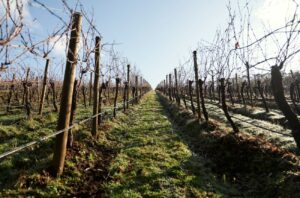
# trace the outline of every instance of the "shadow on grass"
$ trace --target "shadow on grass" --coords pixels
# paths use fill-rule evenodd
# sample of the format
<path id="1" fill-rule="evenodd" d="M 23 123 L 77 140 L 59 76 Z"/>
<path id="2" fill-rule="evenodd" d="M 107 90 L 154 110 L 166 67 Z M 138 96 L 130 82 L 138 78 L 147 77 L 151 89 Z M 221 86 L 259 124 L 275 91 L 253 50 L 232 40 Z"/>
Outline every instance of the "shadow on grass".
<path id="1" fill-rule="evenodd" d="M 268 142 L 261 137 L 242 135 L 243 134 L 235 135 L 222 131 L 217 127 L 217 123 L 212 123 L 216 127 L 206 128 L 202 127 L 197 123 L 187 121 L 192 119 L 192 115 L 172 104 L 163 96 L 158 93 L 161 102 L 166 109 L 170 118 L 179 129 L 179 136 L 186 141 L 192 151 L 199 155 L 204 157 L 211 162 L 210 165 L 212 171 L 217 174 L 219 178 L 225 178 L 233 185 L 242 192 L 244 197 L 300 197 L 300 190 L 298 187 L 300 184 L 300 162 L 299 157 L 288 151 L 279 148 Z"/>

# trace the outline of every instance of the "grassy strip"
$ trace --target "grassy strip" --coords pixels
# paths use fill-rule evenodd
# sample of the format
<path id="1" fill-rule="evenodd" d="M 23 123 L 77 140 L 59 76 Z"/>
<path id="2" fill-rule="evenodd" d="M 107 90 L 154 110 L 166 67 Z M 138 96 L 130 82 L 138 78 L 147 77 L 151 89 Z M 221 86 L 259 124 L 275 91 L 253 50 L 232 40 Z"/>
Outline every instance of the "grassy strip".
<path id="1" fill-rule="evenodd" d="M 106 196 L 111 197 L 222 197 L 230 196 L 236 194 L 236 191 L 230 187 L 223 181 L 217 180 L 215 175 L 211 173 L 210 169 L 206 167 L 206 163 L 205 159 L 193 154 L 186 144 L 177 136 L 177 130 L 174 129 L 163 108 L 160 104 L 156 95 L 152 92 L 145 96 L 140 105 L 135 108 L 134 112 L 129 114 L 129 116 L 121 116 L 114 123 L 114 128 L 107 133 L 107 139 L 117 143 L 115 148 L 117 154 L 110 165 L 109 169 L 112 179 L 105 184 Z"/>

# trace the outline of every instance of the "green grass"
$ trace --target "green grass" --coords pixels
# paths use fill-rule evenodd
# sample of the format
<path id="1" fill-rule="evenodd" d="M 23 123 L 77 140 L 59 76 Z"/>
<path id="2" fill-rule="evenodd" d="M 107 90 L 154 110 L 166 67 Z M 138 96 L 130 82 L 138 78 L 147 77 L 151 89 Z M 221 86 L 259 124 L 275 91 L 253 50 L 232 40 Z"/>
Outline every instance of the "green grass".
<path id="1" fill-rule="evenodd" d="M 106 195 L 110 197 L 220 197 L 230 193 L 235 192 L 225 182 L 217 180 L 215 175 L 212 174 L 209 168 L 205 167 L 205 159 L 194 155 L 185 143 L 178 137 L 176 129 L 172 128 L 172 125 L 159 101 L 156 95 L 150 92 L 143 100 L 141 104 L 135 108 L 134 113 L 131 113 L 127 116 L 122 116 L 115 122 L 112 130 L 107 133 L 107 139 L 117 143 L 116 149 L 118 153 L 111 163 L 109 168 L 112 179 L 105 184 Z"/>
<path id="2" fill-rule="evenodd" d="M 174 124 L 178 129 L 181 139 L 185 140 L 193 152 L 205 157 L 208 162 L 208 165 L 218 178 L 222 178 L 230 183 L 234 188 L 239 189 L 239 193 L 234 197 L 300 197 L 300 192 L 298 187 L 300 184 L 300 160 L 298 156 L 276 144 L 270 143 L 268 138 L 247 133 L 242 132 L 247 128 L 241 128 L 241 133 L 237 135 L 233 135 L 230 129 L 224 127 L 224 121 L 218 119 L 218 121 L 211 119 L 207 127 L 196 122 L 194 117 L 191 112 L 182 108 L 178 108 L 174 103 L 170 103 L 167 98 L 159 94 L 162 103 L 168 111 L 168 115 L 172 118 Z M 210 115 L 223 115 L 217 110 L 213 111 L 209 111 Z M 282 140 L 276 140 L 280 143 L 282 143 Z"/>
<path id="3" fill-rule="evenodd" d="M 90 136 L 90 126 L 86 125 L 76 128 L 74 148 L 68 150 L 63 175 L 59 178 L 54 178 L 49 175 L 48 169 L 52 159 L 53 144 L 52 140 L 28 150 L 9 157 L 0 162 L 0 197 L 26 197 L 30 196 L 37 197 L 167 197 L 284 197 L 290 195 L 300 195 L 298 191 L 300 170 L 300 160 L 294 155 L 258 138 L 247 136 L 243 133 L 237 137 L 233 136 L 224 124 L 218 123 L 221 127 L 210 127 L 206 128 L 198 124 L 188 112 L 182 112 L 152 92 L 144 96 L 139 105 L 131 106 L 127 113 L 118 112 L 117 118 L 102 124 L 98 139 Z M 36 136 L 30 135 L 26 141 L 34 138 L 44 133 L 49 133 L 56 127 L 56 114 L 50 113 L 41 118 L 35 117 L 27 122 L 21 115 L 0 116 L 0 123 L 5 127 L 0 127 L 4 134 L 11 135 L 13 139 L 19 137 L 15 134 L 25 135 L 37 133 Z M 79 107 L 76 118 L 80 120 L 90 115 L 90 110 Z M 0 145 L 5 149 L 13 143 L 13 141 L 6 145 Z M 8 122 L 18 122 L 9 126 Z M 216 115 L 222 113 L 214 111 Z M 10 134 L 13 130 L 15 135 Z"/>

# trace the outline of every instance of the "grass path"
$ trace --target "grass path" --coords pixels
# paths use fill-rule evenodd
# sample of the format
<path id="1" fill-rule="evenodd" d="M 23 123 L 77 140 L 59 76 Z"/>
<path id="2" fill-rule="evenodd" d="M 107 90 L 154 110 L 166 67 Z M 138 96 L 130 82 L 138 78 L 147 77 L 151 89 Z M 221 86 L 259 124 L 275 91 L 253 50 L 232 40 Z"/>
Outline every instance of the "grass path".
<path id="1" fill-rule="evenodd" d="M 157 97 L 153 91 L 146 95 L 138 106 L 134 107 L 134 110 L 126 116 L 122 115 L 116 120 L 113 129 L 106 134 L 107 140 L 116 142 L 117 155 L 112 161 L 109 168 L 111 176 L 111 180 L 104 185 L 108 196 L 111 197 L 218 197 L 223 196 L 230 191 L 228 185 L 223 182 L 218 180 L 205 165 L 205 160 L 192 154 L 188 147 L 179 137 L 174 129 Z"/>

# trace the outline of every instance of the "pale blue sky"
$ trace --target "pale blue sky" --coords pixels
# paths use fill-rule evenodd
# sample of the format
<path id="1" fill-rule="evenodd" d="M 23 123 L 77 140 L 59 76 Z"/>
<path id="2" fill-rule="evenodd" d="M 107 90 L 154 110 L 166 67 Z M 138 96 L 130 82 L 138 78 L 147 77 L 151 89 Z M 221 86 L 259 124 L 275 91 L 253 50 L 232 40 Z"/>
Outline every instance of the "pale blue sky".
<path id="1" fill-rule="evenodd" d="M 179 60 L 187 56 L 189 51 L 197 46 L 197 43 L 202 39 L 211 40 L 217 27 L 225 23 L 227 14 L 225 4 L 225 0 L 164 0 L 130 0 L 126 1 L 116 0 L 107 1 L 91 0 L 89 6 L 93 7 L 95 11 L 96 21 L 97 26 L 103 34 L 104 41 L 115 41 L 123 43 L 116 48 L 133 63 L 137 65 L 146 79 L 154 86 L 162 80 L 167 73 L 173 70 L 174 67 L 178 66 Z"/>
<path id="2" fill-rule="evenodd" d="M 137 66 L 143 75 L 150 83 L 154 88 L 166 75 L 179 65 L 179 60 L 183 61 L 189 57 L 192 50 L 196 49 L 199 41 L 203 40 L 212 41 L 216 30 L 228 23 L 226 0 L 126 0 L 82 0 L 86 10 L 94 10 L 96 27 L 100 30 L 103 37 L 103 42 L 113 42 L 122 43 L 116 47 L 123 57 L 127 57 L 131 64 Z M 40 30 L 45 30 L 45 24 L 52 28 L 51 19 L 44 16 L 45 9 L 29 9 L 30 14 L 33 18 L 37 17 L 39 21 L 43 21 Z M 60 1 L 43 0 L 46 5 L 59 12 Z M 67 3 L 78 2 L 74 0 L 69 0 Z M 261 0 L 260 3 L 272 0 Z M 278 1 L 286 1 L 284 0 L 275 0 Z"/>

